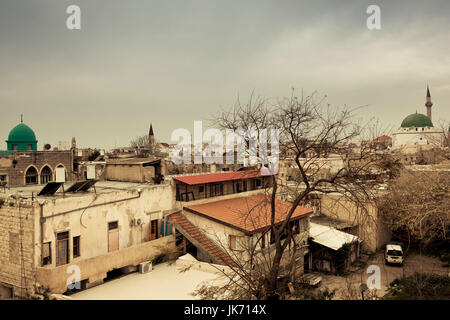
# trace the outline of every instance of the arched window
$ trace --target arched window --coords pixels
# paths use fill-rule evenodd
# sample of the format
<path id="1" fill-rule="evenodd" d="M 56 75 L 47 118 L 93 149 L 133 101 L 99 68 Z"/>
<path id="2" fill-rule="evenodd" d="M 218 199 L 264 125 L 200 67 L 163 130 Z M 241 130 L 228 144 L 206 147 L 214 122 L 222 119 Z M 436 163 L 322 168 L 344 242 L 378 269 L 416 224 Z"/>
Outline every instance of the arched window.
<path id="1" fill-rule="evenodd" d="M 36 169 L 37 168 L 31 167 L 26 171 L 25 178 L 26 185 L 27 184 L 37 184 L 38 182 L 38 173 Z"/>
<path id="2" fill-rule="evenodd" d="M 51 181 L 52 181 L 52 173 L 51 169 L 47 166 L 45 166 L 41 171 L 41 175 L 40 182 L 41 184 L 45 184 Z"/>

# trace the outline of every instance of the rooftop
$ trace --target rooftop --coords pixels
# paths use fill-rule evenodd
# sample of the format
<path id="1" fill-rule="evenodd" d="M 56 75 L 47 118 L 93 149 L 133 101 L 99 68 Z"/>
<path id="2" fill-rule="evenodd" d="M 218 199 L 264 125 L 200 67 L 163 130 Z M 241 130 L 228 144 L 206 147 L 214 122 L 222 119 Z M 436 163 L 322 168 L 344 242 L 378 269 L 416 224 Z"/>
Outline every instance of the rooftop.
<path id="1" fill-rule="evenodd" d="M 109 164 L 116 165 L 133 165 L 152 164 L 158 164 L 161 160 L 157 158 L 153 157 L 145 158 L 138 158 L 132 157 L 134 158 L 115 159 L 107 160 L 106 164 L 111 165 Z"/>
<path id="2" fill-rule="evenodd" d="M 249 178 L 256 178 L 266 176 L 261 174 L 260 170 L 242 170 L 244 171 L 229 172 L 225 172 L 206 174 L 186 176 L 173 177 L 173 180 L 181 182 L 189 185 L 193 185 L 209 183 L 238 180 Z"/>
<path id="3" fill-rule="evenodd" d="M 183 268 L 174 263 L 166 263 L 154 265 L 152 271 L 145 274 L 141 274 L 137 272 L 106 282 L 101 285 L 75 293 L 70 296 L 73 300 L 138 300 L 162 300 L 166 299 L 175 300 L 189 300 L 200 299 L 191 294 L 202 284 L 207 283 L 211 283 L 222 286 L 226 284 L 227 278 L 216 274 L 197 270 L 191 268 L 182 272 Z"/>
<path id="4" fill-rule="evenodd" d="M 217 222 L 239 230 L 247 234 L 253 234 L 263 230 L 270 226 L 271 211 L 270 198 L 263 194 L 260 194 L 248 197 L 241 197 L 185 207 L 184 210 L 199 215 Z M 279 200 L 275 200 L 275 223 L 281 223 L 286 217 L 292 205 L 291 203 Z M 298 206 L 292 215 L 290 220 L 295 220 L 312 213 L 311 209 Z"/>
<path id="5" fill-rule="evenodd" d="M 94 193 L 101 194 L 120 191 L 129 191 L 151 187 L 160 186 L 165 184 L 155 185 L 147 183 L 121 182 L 117 181 L 98 181 L 95 185 L 95 191 L 93 186 L 86 192 L 72 193 L 68 192 L 63 194 L 61 187 L 53 196 L 41 196 L 37 197 L 37 195 L 44 187 L 44 185 L 32 185 L 16 187 L 6 188 L 0 188 L 0 198 L 4 198 L 11 194 L 20 194 L 24 198 L 39 198 L 52 199 L 65 197 L 69 197 L 82 196 L 89 195 Z M 64 190 L 68 190 L 70 186 L 77 182 L 74 181 L 64 183 Z"/>
<path id="6" fill-rule="evenodd" d="M 358 237 L 338 230 L 331 227 L 310 222 L 310 236 L 313 241 L 326 247 L 330 248 L 334 250 L 339 250 L 344 244 L 353 242 L 358 241 Z"/>

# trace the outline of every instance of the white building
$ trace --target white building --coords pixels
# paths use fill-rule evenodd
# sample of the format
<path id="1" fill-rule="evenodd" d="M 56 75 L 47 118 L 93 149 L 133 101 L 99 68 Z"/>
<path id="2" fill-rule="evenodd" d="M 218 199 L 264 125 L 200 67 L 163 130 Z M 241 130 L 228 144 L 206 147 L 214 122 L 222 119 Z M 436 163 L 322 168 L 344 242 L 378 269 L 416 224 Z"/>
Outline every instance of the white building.
<path id="1" fill-rule="evenodd" d="M 432 106 L 431 97 L 428 87 L 427 89 L 427 96 L 426 101 L 427 115 L 416 113 L 408 115 L 402 122 L 400 127 L 393 135 L 393 148 L 398 148 L 417 145 L 442 146 L 444 139 L 444 132 L 441 130 L 433 126 L 431 115 L 431 108 Z"/>

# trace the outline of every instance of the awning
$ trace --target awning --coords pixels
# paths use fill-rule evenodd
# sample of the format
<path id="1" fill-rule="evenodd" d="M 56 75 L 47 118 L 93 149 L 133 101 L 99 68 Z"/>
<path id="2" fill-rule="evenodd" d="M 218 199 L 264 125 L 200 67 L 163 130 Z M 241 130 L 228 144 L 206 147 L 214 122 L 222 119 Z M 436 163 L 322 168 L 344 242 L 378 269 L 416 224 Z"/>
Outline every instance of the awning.
<path id="1" fill-rule="evenodd" d="M 334 250 L 339 250 L 344 244 L 359 241 L 359 238 L 353 235 L 343 232 L 331 227 L 314 223 L 310 223 L 310 236 L 314 242 Z"/>

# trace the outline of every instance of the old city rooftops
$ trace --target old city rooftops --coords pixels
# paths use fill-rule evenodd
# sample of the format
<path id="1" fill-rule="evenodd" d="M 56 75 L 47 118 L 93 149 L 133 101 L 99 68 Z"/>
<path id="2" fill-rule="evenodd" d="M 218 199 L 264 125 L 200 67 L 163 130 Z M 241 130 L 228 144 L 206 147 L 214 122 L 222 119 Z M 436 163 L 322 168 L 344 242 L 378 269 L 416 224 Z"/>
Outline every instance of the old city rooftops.
<path id="1" fill-rule="evenodd" d="M 165 184 L 160 185 L 156 185 L 141 183 L 115 181 L 98 181 L 95 185 L 95 190 L 91 189 L 86 192 L 73 193 L 69 192 L 63 194 L 61 187 L 55 194 L 50 196 L 42 196 L 43 199 L 56 199 L 64 197 L 66 198 L 71 197 L 81 197 L 95 193 L 100 194 L 122 191 L 134 191 L 140 189 L 165 186 Z M 32 197 L 36 198 L 38 193 L 44 188 L 44 185 L 36 185 L 31 185 L 7 188 L 6 189 L 0 188 L 0 198 L 5 198 L 12 194 L 18 194 L 22 197 L 31 199 Z M 68 190 L 75 182 L 75 181 L 64 183 L 64 190 Z"/>
<path id="2" fill-rule="evenodd" d="M 198 215 L 239 230 L 247 234 L 251 234 L 256 233 L 270 226 L 271 211 L 270 198 L 264 194 L 259 194 L 248 197 L 241 197 L 185 207 L 184 210 Z M 275 223 L 281 223 L 287 215 L 291 207 L 291 203 L 279 200 L 275 200 L 276 207 L 275 216 Z M 295 220 L 312 213 L 313 210 L 298 206 L 292 215 L 290 220 Z"/>
<path id="3" fill-rule="evenodd" d="M 183 176 L 174 177 L 173 180 L 181 182 L 190 185 L 194 185 L 201 184 L 218 182 L 238 180 L 243 179 L 252 178 L 256 178 L 266 176 L 261 174 L 260 170 L 243 170 L 245 171 L 226 172 L 214 173 L 197 175 Z"/>

